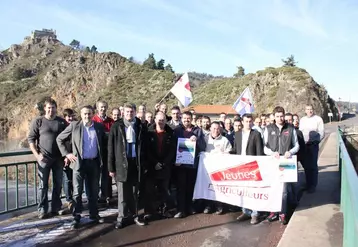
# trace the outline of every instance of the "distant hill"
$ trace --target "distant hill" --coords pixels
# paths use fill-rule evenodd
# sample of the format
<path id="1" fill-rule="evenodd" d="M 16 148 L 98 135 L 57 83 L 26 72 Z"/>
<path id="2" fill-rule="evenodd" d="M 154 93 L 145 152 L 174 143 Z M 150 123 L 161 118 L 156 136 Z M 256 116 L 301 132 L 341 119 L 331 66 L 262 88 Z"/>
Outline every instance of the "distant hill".
<path id="1" fill-rule="evenodd" d="M 24 137 L 27 133 L 29 121 L 39 113 L 34 107 L 39 100 L 45 96 L 51 96 L 58 102 L 60 114 L 63 108 L 69 107 L 77 109 L 84 104 L 93 104 L 99 99 L 107 100 L 112 108 L 130 101 L 137 104 L 146 103 L 149 109 L 153 109 L 154 104 L 160 100 L 172 86 L 177 76 L 170 71 L 149 69 L 113 52 L 100 53 L 74 49 L 65 45 L 53 37 L 31 38 L 27 37 L 22 44 L 14 45 L 0 53 L 0 125 L 7 132 L 9 137 Z M 305 103 L 312 103 L 315 107 L 318 114 L 326 118 L 327 112 L 336 112 L 333 101 L 329 96 L 325 88 L 316 83 L 313 79 L 304 69 L 293 67 L 281 67 L 279 68 L 268 68 L 245 76 L 241 78 L 228 78 L 193 72 L 190 76 L 194 98 L 193 104 L 232 104 L 247 85 L 251 89 L 254 97 L 257 113 L 266 113 L 270 111 L 277 105 L 281 105 L 290 112 L 297 113 L 303 113 Z M 171 94 L 165 100 L 170 106 L 176 104 L 177 100 Z"/>

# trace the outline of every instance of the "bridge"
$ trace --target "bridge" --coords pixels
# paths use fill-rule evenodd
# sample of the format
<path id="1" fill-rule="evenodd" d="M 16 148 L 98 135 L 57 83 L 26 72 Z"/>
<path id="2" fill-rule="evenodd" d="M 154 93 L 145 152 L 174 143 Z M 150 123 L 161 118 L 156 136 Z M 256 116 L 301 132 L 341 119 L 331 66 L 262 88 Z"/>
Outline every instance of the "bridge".
<path id="1" fill-rule="evenodd" d="M 239 212 L 230 212 L 224 215 L 214 215 L 198 214 L 182 219 L 167 219 L 150 222 L 149 226 L 141 227 L 134 225 L 115 231 L 113 223 L 116 219 L 116 203 L 107 208 L 101 208 L 100 215 L 105 217 L 105 223 L 98 225 L 92 224 L 88 218 L 82 218 L 80 230 L 70 230 L 71 216 L 66 215 L 38 221 L 36 211 L 37 197 L 36 162 L 29 151 L 0 154 L 0 246 L 12 247 L 17 246 L 25 247 L 40 246 L 157 246 L 209 246 L 270 247 L 276 246 L 283 247 L 298 247 L 307 246 L 314 247 L 329 246 L 358 247 L 358 178 L 345 144 L 346 135 L 352 136 L 357 133 L 351 126 L 358 125 L 358 116 L 336 123 L 326 124 L 326 138 L 321 144 L 319 160 L 319 184 L 315 194 L 302 193 L 300 203 L 293 214 L 288 225 L 284 226 L 277 222 L 260 224 L 253 226 L 246 222 L 240 223 L 235 220 Z M 303 170 L 299 170 L 300 181 L 304 181 Z M 342 131 L 338 131 L 338 126 L 341 126 Z"/>

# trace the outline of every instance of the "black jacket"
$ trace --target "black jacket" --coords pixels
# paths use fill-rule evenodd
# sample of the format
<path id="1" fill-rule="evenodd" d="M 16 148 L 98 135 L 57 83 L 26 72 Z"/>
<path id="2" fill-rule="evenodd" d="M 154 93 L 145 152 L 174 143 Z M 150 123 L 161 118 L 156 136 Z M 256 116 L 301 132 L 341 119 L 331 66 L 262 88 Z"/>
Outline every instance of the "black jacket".
<path id="1" fill-rule="evenodd" d="M 302 161 L 305 156 L 305 144 L 304 137 L 302 131 L 301 131 L 297 128 L 295 128 L 298 140 L 298 141 L 300 148 L 297 154 L 295 155 L 297 155 L 297 159 L 298 161 Z"/>
<path id="2" fill-rule="evenodd" d="M 260 156 L 264 155 L 263 146 L 263 141 L 261 137 L 261 134 L 257 131 L 251 130 L 249 136 L 247 145 L 246 150 L 246 155 L 259 156 Z M 242 143 L 242 130 L 235 132 L 235 137 L 233 150 L 229 153 L 233 154 L 236 154 L 241 155 Z"/>
<path id="3" fill-rule="evenodd" d="M 112 126 L 109 133 L 108 142 L 108 166 L 109 172 L 116 172 L 116 182 L 126 182 L 128 173 L 127 148 L 127 142 L 125 134 L 125 127 L 123 119 L 118 119 Z M 143 168 L 142 161 L 144 151 L 143 148 L 143 143 L 146 133 L 146 129 L 145 125 L 141 123 L 140 119 L 136 118 L 136 121 L 134 129 L 136 134 L 136 142 L 135 146 L 136 154 L 136 161 L 138 172 L 138 181 L 140 181 Z"/>
<path id="4" fill-rule="evenodd" d="M 177 140 L 172 129 L 167 125 L 165 126 L 162 143 L 162 150 L 160 154 L 158 151 L 158 137 L 156 131 L 156 124 L 152 124 L 148 129 L 148 130 L 145 142 L 146 149 L 145 156 L 146 158 L 145 167 L 147 171 L 147 176 L 153 176 L 160 179 L 170 178 L 170 174 L 171 168 L 175 161 Z M 155 167 L 158 162 L 162 164 L 163 168 L 159 170 L 155 170 Z"/>

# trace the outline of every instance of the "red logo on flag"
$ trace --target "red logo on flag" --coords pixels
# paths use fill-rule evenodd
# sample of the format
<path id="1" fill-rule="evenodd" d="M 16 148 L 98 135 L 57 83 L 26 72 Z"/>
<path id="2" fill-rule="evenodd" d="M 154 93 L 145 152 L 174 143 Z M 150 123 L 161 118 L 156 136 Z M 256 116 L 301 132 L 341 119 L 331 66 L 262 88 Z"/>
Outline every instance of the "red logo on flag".
<path id="1" fill-rule="evenodd" d="M 210 174 L 211 180 L 216 181 L 262 181 L 262 179 L 258 164 L 256 161 L 253 161 L 248 163 L 229 168 L 222 170 L 216 171 Z"/>
<path id="2" fill-rule="evenodd" d="M 249 98 L 245 98 L 243 97 L 242 96 L 241 101 L 251 106 L 251 103 Z"/>

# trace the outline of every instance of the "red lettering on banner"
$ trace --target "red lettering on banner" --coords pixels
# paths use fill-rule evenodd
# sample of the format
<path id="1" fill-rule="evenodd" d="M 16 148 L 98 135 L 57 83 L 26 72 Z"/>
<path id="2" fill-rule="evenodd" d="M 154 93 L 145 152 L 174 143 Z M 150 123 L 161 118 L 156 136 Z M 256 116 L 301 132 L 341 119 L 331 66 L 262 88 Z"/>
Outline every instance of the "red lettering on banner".
<path id="1" fill-rule="evenodd" d="M 216 171 L 210 174 L 211 180 L 216 181 L 262 181 L 262 179 L 258 164 L 256 161 L 253 161 L 248 163 L 225 169 L 225 170 Z"/>

